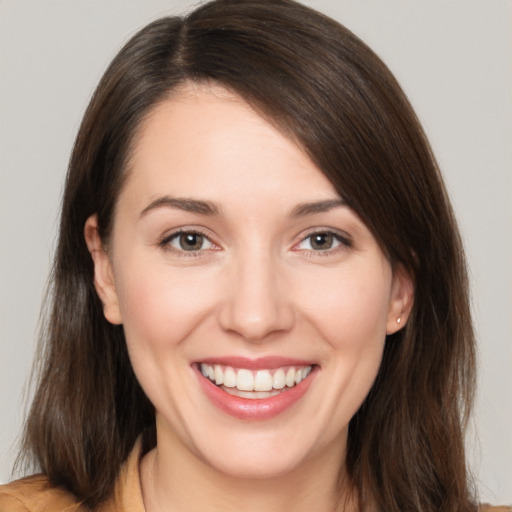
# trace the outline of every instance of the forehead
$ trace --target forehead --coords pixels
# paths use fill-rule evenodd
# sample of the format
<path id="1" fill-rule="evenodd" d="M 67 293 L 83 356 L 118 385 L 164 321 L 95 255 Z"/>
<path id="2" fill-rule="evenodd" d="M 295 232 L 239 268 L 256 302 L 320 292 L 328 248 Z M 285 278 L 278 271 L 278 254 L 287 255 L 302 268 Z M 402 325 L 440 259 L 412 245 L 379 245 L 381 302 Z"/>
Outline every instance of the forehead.
<path id="1" fill-rule="evenodd" d="M 207 196 L 210 200 L 222 202 L 228 195 L 235 196 L 240 200 L 251 198 L 259 194 L 262 198 L 297 196 L 295 200 L 320 200 L 337 196 L 332 184 L 315 166 L 300 146 L 267 121 L 239 96 L 221 86 L 188 84 L 157 105 L 145 118 L 133 142 L 126 187 L 120 196 L 136 195 L 147 200 L 164 193 L 182 196 Z"/>

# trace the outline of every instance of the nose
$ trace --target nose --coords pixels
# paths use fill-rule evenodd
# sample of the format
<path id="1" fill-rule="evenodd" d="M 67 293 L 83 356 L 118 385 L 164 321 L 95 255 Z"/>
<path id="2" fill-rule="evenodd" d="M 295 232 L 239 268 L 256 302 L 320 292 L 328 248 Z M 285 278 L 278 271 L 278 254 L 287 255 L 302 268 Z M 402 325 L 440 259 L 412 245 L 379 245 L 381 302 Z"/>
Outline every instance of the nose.
<path id="1" fill-rule="evenodd" d="M 219 323 L 225 331 L 238 334 L 246 340 L 252 342 L 260 342 L 268 338 L 271 334 L 282 333 L 290 330 L 295 320 L 294 310 L 291 298 L 291 291 L 278 265 L 267 255 L 259 255 L 240 259 L 234 264 L 226 288 L 225 296 L 219 311 Z"/>

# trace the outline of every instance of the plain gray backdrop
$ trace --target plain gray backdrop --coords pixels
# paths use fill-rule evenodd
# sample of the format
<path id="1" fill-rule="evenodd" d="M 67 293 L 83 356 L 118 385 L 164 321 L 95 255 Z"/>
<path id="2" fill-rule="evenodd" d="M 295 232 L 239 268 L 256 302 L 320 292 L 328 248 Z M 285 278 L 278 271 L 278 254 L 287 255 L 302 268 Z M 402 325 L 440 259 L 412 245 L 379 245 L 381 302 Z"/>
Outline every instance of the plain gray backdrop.
<path id="1" fill-rule="evenodd" d="M 468 450 L 483 502 L 512 503 L 512 131 L 512 3 L 508 0 L 309 0 L 309 4 L 339 20 L 369 44 L 384 59 L 403 86 L 424 125 L 442 169 L 462 229 L 471 270 L 474 312 L 479 342 L 479 391 L 474 424 L 468 440 Z M 139 27 L 164 14 L 185 12 L 191 3 L 172 0 L 0 0 L 0 482 L 8 481 L 24 413 L 23 391 L 34 351 L 38 316 L 55 240 L 61 189 L 73 140 L 88 99 L 107 64 L 119 48 Z"/>

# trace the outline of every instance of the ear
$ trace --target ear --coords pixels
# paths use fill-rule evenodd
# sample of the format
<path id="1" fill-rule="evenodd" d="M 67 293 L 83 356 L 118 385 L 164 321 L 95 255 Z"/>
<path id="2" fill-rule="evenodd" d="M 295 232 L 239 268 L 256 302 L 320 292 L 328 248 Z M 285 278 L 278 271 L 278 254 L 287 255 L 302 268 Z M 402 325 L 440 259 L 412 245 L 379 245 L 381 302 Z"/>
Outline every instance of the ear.
<path id="1" fill-rule="evenodd" d="M 118 298 L 111 261 L 108 256 L 99 234 L 98 229 L 97 215 L 92 215 L 87 219 L 84 229 L 84 235 L 87 246 L 93 260 L 94 266 L 94 285 L 97 293 L 103 305 L 103 310 L 105 318 L 112 324 L 122 324 L 122 319 L 119 306 Z"/>
<path id="2" fill-rule="evenodd" d="M 398 331 L 405 326 L 411 312 L 414 300 L 414 286 L 413 281 L 408 272 L 399 264 L 395 269 L 393 275 L 393 279 L 387 323 L 387 335 L 392 334 Z"/>

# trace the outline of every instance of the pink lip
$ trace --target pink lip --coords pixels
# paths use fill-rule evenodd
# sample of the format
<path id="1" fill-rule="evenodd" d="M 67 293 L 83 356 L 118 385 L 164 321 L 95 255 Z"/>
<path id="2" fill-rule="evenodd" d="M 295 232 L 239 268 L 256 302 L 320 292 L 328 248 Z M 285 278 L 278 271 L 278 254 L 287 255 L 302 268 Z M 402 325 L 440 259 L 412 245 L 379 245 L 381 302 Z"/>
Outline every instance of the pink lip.
<path id="1" fill-rule="evenodd" d="M 231 395 L 223 390 L 201 374 L 198 365 L 193 365 L 193 368 L 198 378 L 203 391 L 213 404 L 226 413 L 239 419 L 251 421 L 264 420 L 270 419 L 282 413 L 300 400 L 309 388 L 316 375 L 318 367 L 314 367 L 309 376 L 297 385 L 290 389 L 268 398 L 258 399 L 247 399 Z M 248 367 L 247 364 L 243 365 L 235 364 L 233 357 L 228 360 L 224 359 L 223 360 L 215 359 L 216 364 L 220 364 L 234 367 L 252 369 L 265 368 L 270 369 L 276 366 L 263 366 L 261 365 Z M 287 366 L 293 364 L 287 359 L 287 364 L 277 366 Z M 304 365 L 304 362 L 294 364 L 296 365 Z M 205 360 L 204 362 L 208 364 L 214 364 Z M 261 363 L 260 359 L 257 363 Z"/>
<path id="2" fill-rule="evenodd" d="M 230 366 L 236 368 L 242 368 L 251 370 L 268 369 L 274 369 L 289 366 L 306 366 L 315 364 L 309 361 L 277 356 L 268 356 L 254 359 L 242 357 L 229 357 L 209 358 L 201 360 L 200 362 L 211 365 L 215 365 Z"/>

